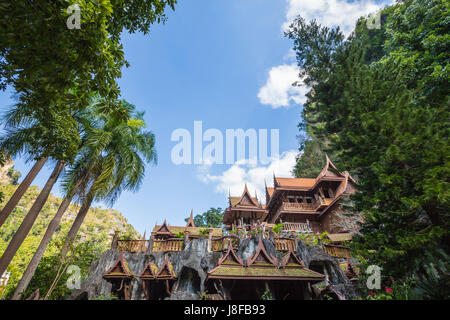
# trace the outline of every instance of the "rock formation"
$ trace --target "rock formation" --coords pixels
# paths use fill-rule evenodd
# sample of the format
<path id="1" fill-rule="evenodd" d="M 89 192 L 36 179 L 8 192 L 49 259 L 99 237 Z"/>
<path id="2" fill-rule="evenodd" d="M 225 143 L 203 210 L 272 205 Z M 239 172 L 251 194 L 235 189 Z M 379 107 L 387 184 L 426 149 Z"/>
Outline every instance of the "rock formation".
<path id="1" fill-rule="evenodd" d="M 207 272 L 216 267 L 222 252 L 208 252 L 208 239 L 194 239 L 188 242 L 182 252 L 168 252 L 169 259 L 172 263 L 177 277 L 171 296 L 164 299 L 172 300 L 198 300 L 205 289 L 205 280 L 207 276 Z M 356 294 L 352 285 L 333 257 L 328 255 L 318 246 L 310 246 L 298 240 L 296 255 L 304 262 L 305 267 L 321 273 L 327 275 L 327 280 L 311 287 L 307 296 L 313 299 L 322 299 L 324 292 L 338 299 L 350 299 Z M 112 285 L 102 277 L 106 271 L 112 267 L 121 253 L 115 250 L 107 250 L 100 259 L 92 264 L 88 278 L 70 295 L 69 299 L 93 299 L 99 296 L 110 296 Z M 149 260 L 160 268 L 164 264 L 165 254 L 161 252 L 154 252 L 149 251 L 142 253 L 136 253 L 124 252 L 124 256 L 130 270 L 136 276 L 132 281 L 131 300 L 145 300 L 142 283 L 138 277 Z M 258 243 L 256 238 L 242 240 L 236 254 L 245 261 L 254 254 Z M 282 253 L 275 250 L 273 243 L 265 238 L 263 242 L 267 252 L 274 257 L 281 258 Z M 302 285 L 300 290 L 305 290 L 310 286 Z"/>

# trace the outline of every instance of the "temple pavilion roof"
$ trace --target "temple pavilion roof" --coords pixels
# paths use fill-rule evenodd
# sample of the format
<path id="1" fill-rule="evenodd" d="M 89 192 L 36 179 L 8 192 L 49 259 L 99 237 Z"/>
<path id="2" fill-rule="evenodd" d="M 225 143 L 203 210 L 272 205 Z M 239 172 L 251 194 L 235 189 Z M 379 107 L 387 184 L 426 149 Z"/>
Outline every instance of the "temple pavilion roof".
<path id="1" fill-rule="evenodd" d="M 134 277 L 134 276 L 130 270 L 127 261 L 125 260 L 123 251 L 122 251 L 119 256 L 119 257 L 111 268 L 105 273 L 103 277 L 107 279 L 114 278 L 130 278 Z"/>
<path id="2" fill-rule="evenodd" d="M 173 280 L 177 278 L 176 274 L 175 274 L 173 265 L 168 258 L 168 255 L 165 256 L 165 261 L 163 265 L 160 269 L 156 275 L 156 279 L 160 279 Z"/>
<path id="3" fill-rule="evenodd" d="M 242 260 L 234 252 L 232 246 L 228 246 L 228 250 L 225 254 L 219 261 L 219 265 L 209 272 L 207 278 L 210 279 L 230 279 L 253 280 L 292 280 L 315 281 L 321 281 L 325 279 L 324 275 L 308 269 L 304 267 L 299 258 L 291 251 L 281 259 L 279 266 L 276 258 L 267 253 L 263 245 L 262 237 L 260 237 L 257 250 L 253 256 L 247 260 L 247 265 L 244 265 Z"/>

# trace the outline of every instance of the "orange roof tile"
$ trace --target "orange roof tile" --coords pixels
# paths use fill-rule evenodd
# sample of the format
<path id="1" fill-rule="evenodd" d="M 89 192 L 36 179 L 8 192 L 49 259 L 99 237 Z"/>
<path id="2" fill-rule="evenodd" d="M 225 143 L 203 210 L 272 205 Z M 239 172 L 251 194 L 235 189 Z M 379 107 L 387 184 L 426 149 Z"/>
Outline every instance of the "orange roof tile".
<path id="1" fill-rule="evenodd" d="M 305 188 L 309 188 L 314 186 L 316 182 L 316 179 L 308 178 L 281 178 L 277 177 L 275 178 L 280 187 L 292 187 Z"/>

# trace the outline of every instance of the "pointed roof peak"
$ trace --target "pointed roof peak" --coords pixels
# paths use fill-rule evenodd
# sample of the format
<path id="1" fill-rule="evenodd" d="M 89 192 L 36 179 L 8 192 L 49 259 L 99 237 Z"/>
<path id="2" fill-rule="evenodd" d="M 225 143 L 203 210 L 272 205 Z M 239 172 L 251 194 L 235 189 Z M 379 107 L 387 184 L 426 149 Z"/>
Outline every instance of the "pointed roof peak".
<path id="1" fill-rule="evenodd" d="M 171 233 L 171 232 L 167 224 L 166 220 L 165 219 L 163 223 L 155 232 L 155 233 L 160 234 L 166 234 L 170 235 Z"/>
<path id="2" fill-rule="evenodd" d="M 248 203 L 252 204 L 259 207 L 259 204 L 257 198 L 253 198 L 248 190 L 247 183 L 245 183 L 244 191 L 243 192 L 239 200 L 236 204 L 237 205 L 239 204 L 244 205 L 248 205 Z"/>
<path id="3" fill-rule="evenodd" d="M 227 252 L 219 259 L 218 265 L 227 264 L 231 264 L 243 266 L 243 260 L 239 257 L 238 257 L 233 249 L 232 242 L 230 238 L 229 241 Z"/>
<path id="4" fill-rule="evenodd" d="M 340 172 L 330 159 L 327 153 L 325 153 L 326 163 L 324 167 L 321 171 L 316 179 L 317 180 L 321 178 L 327 174 L 336 176 L 336 175 L 344 177 L 344 174 Z M 336 172 L 329 171 L 330 168 L 331 168 Z"/>
<path id="5" fill-rule="evenodd" d="M 168 257 L 168 254 L 165 255 L 165 260 L 162 266 L 159 270 L 157 274 L 156 278 L 163 279 L 174 279 L 176 278 L 176 274 L 175 274 L 173 265 L 170 261 Z"/>
<path id="6" fill-rule="evenodd" d="M 258 246 L 255 253 L 251 259 L 250 256 L 247 260 L 247 266 L 256 265 L 273 265 L 277 266 L 277 260 L 276 258 L 271 256 L 265 249 L 262 236 L 259 236 Z"/>
<path id="7" fill-rule="evenodd" d="M 304 262 L 299 259 L 293 250 L 292 247 L 289 247 L 289 249 L 287 253 L 282 257 L 281 266 L 282 267 L 291 267 L 296 265 L 300 265 L 304 267 Z"/>
<path id="8" fill-rule="evenodd" d="M 158 267 L 153 263 L 149 260 L 145 266 L 139 277 L 139 278 L 144 279 L 155 279 L 159 271 Z"/>
<path id="9" fill-rule="evenodd" d="M 105 273 L 103 277 L 106 278 L 130 278 L 134 276 L 129 268 L 128 264 L 124 257 L 124 253 L 125 252 L 121 251 L 118 258 L 111 268 Z"/>

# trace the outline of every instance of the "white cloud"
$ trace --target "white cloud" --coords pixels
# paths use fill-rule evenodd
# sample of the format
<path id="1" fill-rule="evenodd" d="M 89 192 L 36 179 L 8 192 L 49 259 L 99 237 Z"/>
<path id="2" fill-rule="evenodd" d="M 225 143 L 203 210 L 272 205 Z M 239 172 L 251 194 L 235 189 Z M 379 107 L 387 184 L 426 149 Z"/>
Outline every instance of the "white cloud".
<path id="1" fill-rule="evenodd" d="M 292 101 L 298 104 L 303 104 L 306 100 L 305 94 L 309 90 L 305 87 L 292 86 L 293 83 L 299 80 L 298 75 L 299 71 L 296 64 L 284 64 L 272 68 L 269 72 L 269 76 L 265 85 L 259 90 L 258 97 L 263 105 L 264 104 L 270 105 L 274 108 L 285 107 L 289 107 Z"/>
<path id="2" fill-rule="evenodd" d="M 300 15 L 308 21 L 315 19 L 319 23 L 325 26 L 332 27 L 339 26 L 345 35 L 349 35 L 353 29 L 358 18 L 375 12 L 387 5 L 392 4 L 394 0 L 384 0 L 378 3 L 372 0 L 351 1 L 345 0 L 287 0 L 288 8 L 287 7 L 286 21 L 283 25 L 283 30 L 285 30 L 294 19 L 299 15 Z"/>
<path id="3" fill-rule="evenodd" d="M 295 150 L 290 150 L 281 154 L 278 159 L 274 159 L 266 166 L 253 166 L 247 161 L 242 161 L 238 162 L 225 171 L 218 175 L 213 175 L 209 173 L 210 166 L 206 166 L 200 167 L 198 176 L 200 180 L 206 183 L 210 183 L 215 185 L 215 191 L 227 195 L 230 190 L 231 195 L 240 196 L 246 182 L 250 192 L 253 196 L 256 190 L 258 195 L 258 199 L 264 202 L 265 198 L 264 183 L 265 180 L 270 187 L 273 183 L 273 175 L 284 177 L 292 177 L 291 171 L 296 163 L 295 159 L 298 152 Z"/>

